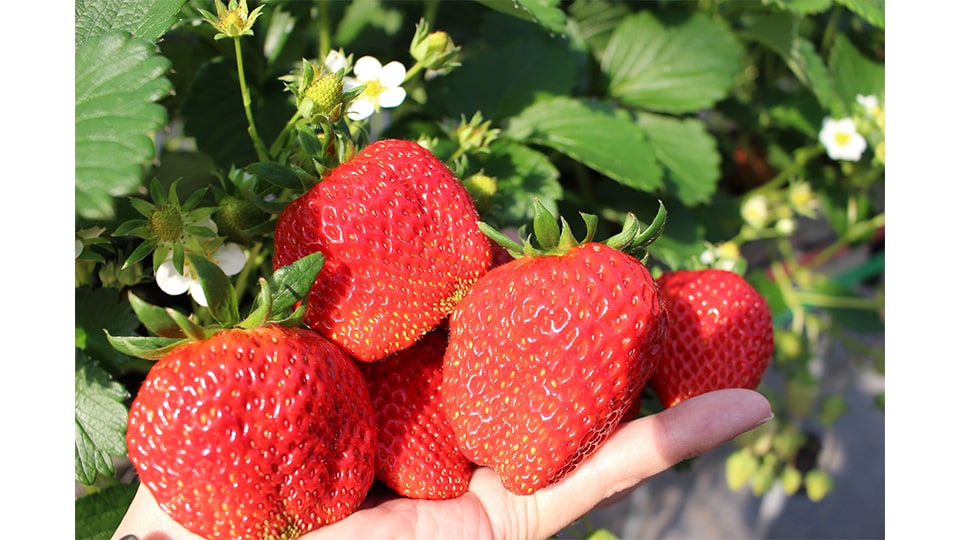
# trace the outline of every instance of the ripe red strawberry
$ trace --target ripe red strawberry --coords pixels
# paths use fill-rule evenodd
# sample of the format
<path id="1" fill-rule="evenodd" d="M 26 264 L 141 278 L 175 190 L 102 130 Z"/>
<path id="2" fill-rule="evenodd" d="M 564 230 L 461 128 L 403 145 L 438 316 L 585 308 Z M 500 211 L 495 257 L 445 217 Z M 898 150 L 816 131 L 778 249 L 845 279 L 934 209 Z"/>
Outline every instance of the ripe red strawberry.
<path id="1" fill-rule="evenodd" d="M 757 388 L 771 360 L 774 347 L 771 311 L 764 297 L 741 276 L 733 272 L 717 269 L 672 271 L 663 274 L 657 281 L 669 314 L 670 324 L 663 358 L 649 382 L 664 407 L 670 407 L 688 398 L 713 390 L 728 388 Z"/>
<path id="2" fill-rule="evenodd" d="M 266 538 L 293 539 L 313 529 L 345 518 L 359 506 L 373 482 L 373 454 L 376 434 L 372 406 L 358 367 L 341 349 L 313 331 L 268 324 L 254 329 L 224 329 L 204 340 L 185 343 L 161 358 L 150 370 L 130 409 L 127 437 L 128 454 L 141 479 L 166 512 L 191 531 L 211 539 Z"/>
<path id="3" fill-rule="evenodd" d="M 395 353 L 380 361 L 360 364 L 373 402 L 377 427 L 377 445 L 375 455 L 375 476 L 400 495 L 418 499 L 454 499 L 466 492 L 474 467 L 459 449 L 453 431 L 441 409 L 441 366 L 447 343 L 447 328 L 439 328 L 430 332 L 410 347 Z"/>
<path id="4" fill-rule="evenodd" d="M 626 411 L 636 402 L 640 391 L 658 361 L 666 331 L 664 313 L 654 281 L 641 261 L 608 245 L 596 242 L 576 244 L 565 225 L 560 234 L 537 234 L 545 253 L 537 255 L 531 253 L 492 269 L 480 279 L 451 314 L 449 342 L 443 365 L 443 396 L 445 409 L 463 452 L 473 462 L 494 468 L 506 488 L 523 496 L 561 480 L 599 447 L 619 424 Z M 548 241 L 559 236 L 559 245 Z"/>
<path id="5" fill-rule="evenodd" d="M 468 192 L 445 165 L 416 142 L 385 139 L 366 146 L 355 158 L 335 168 L 330 175 L 284 208 L 276 223 L 274 267 L 279 267 L 319 250 L 327 259 L 309 296 L 305 322 L 362 361 L 374 361 L 407 347 L 444 319 L 477 278 L 488 269 L 491 257 L 489 242 L 477 226 L 478 216 Z"/>

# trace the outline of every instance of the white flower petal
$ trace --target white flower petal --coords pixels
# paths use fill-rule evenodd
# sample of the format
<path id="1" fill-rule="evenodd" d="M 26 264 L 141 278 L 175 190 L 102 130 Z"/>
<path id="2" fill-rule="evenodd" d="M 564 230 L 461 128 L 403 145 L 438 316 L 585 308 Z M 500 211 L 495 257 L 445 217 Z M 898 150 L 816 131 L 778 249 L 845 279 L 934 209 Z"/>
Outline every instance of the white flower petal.
<path id="1" fill-rule="evenodd" d="M 406 69 L 403 64 L 397 61 L 391 61 L 383 67 L 379 74 L 379 79 L 381 84 L 387 87 L 398 87 L 403 84 L 406 74 Z"/>
<path id="2" fill-rule="evenodd" d="M 205 295 L 205 294 L 199 281 L 195 281 L 190 284 L 189 291 L 191 296 L 198 304 L 207 308 L 208 304 Z"/>
<path id="3" fill-rule="evenodd" d="M 375 109 L 373 102 L 365 98 L 358 98 L 352 102 L 347 112 L 348 119 L 357 120 L 362 120 L 367 118 L 372 115 Z"/>
<path id="4" fill-rule="evenodd" d="M 212 257 L 215 263 L 229 276 L 239 273 L 244 267 L 246 263 L 246 255 L 241 246 L 235 243 L 226 243 L 217 250 Z"/>
<path id="5" fill-rule="evenodd" d="M 180 295 L 188 291 L 193 280 L 183 276 L 176 271 L 172 260 L 168 259 L 159 266 L 156 272 L 156 280 L 159 287 L 162 291 L 169 295 L 174 296 Z"/>
<path id="6" fill-rule="evenodd" d="M 362 82 L 376 80 L 380 77 L 382 66 L 379 60 L 371 56 L 364 56 L 357 60 L 354 66 L 353 70 L 355 78 Z"/>
<path id="7" fill-rule="evenodd" d="M 340 69 L 345 68 L 347 63 L 344 55 L 339 50 L 330 50 L 324 62 L 325 67 L 330 71 L 334 73 L 338 72 Z"/>
<path id="8" fill-rule="evenodd" d="M 404 100 L 406 96 L 406 91 L 401 87 L 395 87 L 391 88 L 387 88 L 381 92 L 378 98 L 378 103 L 380 107 L 390 108 L 399 106 Z"/>
<path id="9" fill-rule="evenodd" d="M 344 77 L 343 84 L 344 82 L 344 91 L 348 91 L 358 87 L 363 84 L 356 79 L 351 77 Z"/>

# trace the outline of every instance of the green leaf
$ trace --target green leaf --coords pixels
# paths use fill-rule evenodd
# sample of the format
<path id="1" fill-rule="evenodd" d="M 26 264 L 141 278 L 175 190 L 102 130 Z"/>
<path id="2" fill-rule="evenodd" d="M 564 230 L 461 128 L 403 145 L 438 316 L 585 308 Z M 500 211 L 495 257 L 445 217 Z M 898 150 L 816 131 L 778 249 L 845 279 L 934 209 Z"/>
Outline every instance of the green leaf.
<path id="1" fill-rule="evenodd" d="M 646 133 L 659 161 L 664 165 L 666 172 L 665 180 L 668 191 L 687 206 L 692 206 L 709 201 L 716 189 L 720 176 L 720 157 L 715 139 L 708 132 L 706 126 L 701 120 L 693 118 L 682 119 L 654 114 L 640 114 L 638 122 Z"/>
<path id="2" fill-rule="evenodd" d="M 303 188 L 300 178 L 289 167 L 273 162 L 257 162 L 247 166 L 245 170 L 270 183 L 286 189 L 291 189 L 301 193 Z"/>
<path id="3" fill-rule="evenodd" d="M 93 493 L 75 499 L 75 540 L 106 540 L 112 537 L 129 507 L 137 491 L 139 484 L 135 483 L 117 484 L 100 489 Z"/>
<path id="4" fill-rule="evenodd" d="M 799 82 L 812 91 L 823 108 L 828 110 L 833 106 L 835 99 L 834 83 L 823 61 L 810 41 L 800 36 L 797 29 L 799 22 L 797 18 L 785 13 L 762 16 L 745 20 L 746 27 L 739 31 L 742 39 L 760 43 L 778 55 L 797 78 Z"/>
<path id="5" fill-rule="evenodd" d="M 841 34 L 837 36 L 829 61 L 829 65 L 836 83 L 837 94 L 849 114 L 855 106 L 857 94 L 878 96 L 882 104 L 885 93 L 885 68 L 884 64 L 872 60 L 863 55 L 851 42 L 847 37 Z"/>
<path id="6" fill-rule="evenodd" d="M 133 334 L 140 324 L 126 299 L 115 290 L 104 288 L 92 289 L 88 287 L 75 288 L 75 298 L 74 302 L 76 331 L 85 335 L 85 342 L 82 347 L 85 353 L 99 362 L 118 371 L 129 362 L 129 358 L 111 346 L 104 335 L 104 330 L 120 335 Z"/>
<path id="7" fill-rule="evenodd" d="M 646 138 L 643 129 L 624 112 L 605 104 L 584 99 L 557 97 L 540 101 L 510 120 L 503 134 L 516 140 L 550 147 L 627 186 L 646 191 L 654 191 L 663 187 L 663 172 L 655 157 L 654 149 Z"/>
<path id="8" fill-rule="evenodd" d="M 350 44 L 370 28 L 381 29 L 386 35 L 392 35 L 399 31 L 403 23 L 403 15 L 401 11 L 379 0 L 355 0 L 346 4 L 342 18 L 337 22 L 336 31 L 333 39 L 335 44 L 339 46 L 345 46 Z"/>
<path id="9" fill-rule="evenodd" d="M 494 122 L 517 114 L 526 107 L 535 103 L 538 98 L 547 95 L 569 95 L 576 84 L 577 66 L 583 55 L 569 49 L 569 43 L 548 41 L 538 36 L 521 36 L 501 45 L 479 50 L 463 65 L 437 82 L 438 89 L 430 92 L 431 102 L 453 117 L 463 116 L 470 118 L 477 112 L 482 113 L 483 117 Z"/>
<path id="10" fill-rule="evenodd" d="M 166 309 L 150 304 L 142 300 L 134 293 L 130 292 L 128 296 L 130 304 L 136 314 L 138 319 L 143 323 L 147 330 L 160 337 L 175 338 L 181 338 L 185 337 L 183 331 L 172 317 Z"/>
<path id="11" fill-rule="evenodd" d="M 106 338 L 111 345 L 119 351 L 130 356 L 151 360 L 156 360 L 162 357 L 180 345 L 187 341 L 183 338 L 175 338 L 144 336 L 115 336 L 105 331 Z"/>
<path id="12" fill-rule="evenodd" d="M 821 13 L 832 7 L 834 0 L 766 0 L 770 3 L 799 16 L 806 16 Z"/>
<path id="13" fill-rule="evenodd" d="M 114 197 L 131 194 L 140 186 L 142 166 L 154 157 L 155 149 L 151 134 L 167 122 L 166 110 L 155 102 L 170 92 L 171 84 L 162 76 L 170 66 L 169 61 L 156 53 L 152 43 L 117 30 L 88 40 L 75 53 L 75 206 L 77 214 L 84 218 L 99 219 L 114 217 Z"/>
<path id="14" fill-rule="evenodd" d="M 823 117 L 823 109 L 811 93 L 803 93 L 789 96 L 772 91 L 768 94 L 774 98 L 781 97 L 782 101 L 772 103 L 768 110 L 771 119 L 777 124 L 795 129 L 814 140 L 818 135 Z"/>
<path id="15" fill-rule="evenodd" d="M 82 351 L 75 350 L 75 476 L 77 481 L 87 485 L 93 485 L 98 474 L 108 478 L 114 474 L 114 467 L 110 456 L 126 456 L 125 434 L 127 421 L 127 410 L 123 403 L 129 396 L 123 386 L 112 380 L 107 372 L 102 369 Z"/>
<path id="16" fill-rule="evenodd" d="M 621 102 L 639 108 L 675 113 L 692 112 L 709 107 L 727 95 L 734 82 L 734 75 L 741 67 L 742 48 L 722 20 L 709 18 L 705 13 L 695 13 L 684 21 L 674 24 L 664 24 L 648 12 L 641 12 L 624 19 L 616 29 L 607 46 L 601 59 L 601 69 L 609 78 L 609 94 Z"/>
<path id="17" fill-rule="evenodd" d="M 516 17 L 536 23 L 552 33 L 562 34 L 566 27 L 566 15 L 559 5 L 559 0 L 476 0 L 477 2 L 497 11 Z"/>
<path id="18" fill-rule="evenodd" d="M 132 2 L 127 0 L 76 0 L 75 5 L 75 48 L 78 49 L 87 40 L 114 30 L 122 30 L 151 42 L 155 42 L 172 27 L 181 8 L 185 4 L 185 0 L 157 0 Z"/>
<path id="19" fill-rule="evenodd" d="M 836 0 L 837 3 L 846 7 L 870 23 L 880 29 L 884 29 L 885 25 L 885 0 Z"/>
<path id="20" fill-rule="evenodd" d="M 187 259 L 195 272 L 204 292 L 210 312 L 214 319 L 224 327 L 231 327 L 239 321 L 239 310 L 237 297 L 235 289 L 230 279 L 216 263 L 201 255 L 191 252 L 186 254 Z"/>
<path id="21" fill-rule="evenodd" d="M 304 298 L 310 290 L 323 266 L 325 260 L 323 254 L 319 252 L 315 252 L 275 271 L 267 281 L 273 296 L 273 312 L 279 314 L 291 308 L 298 302 Z"/>
<path id="22" fill-rule="evenodd" d="M 575 22 L 581 38 L 588 43 L 591 49 L 600 57 L 614 31 L 619 23 L 630 14 L 630 8 L 624 3 L 613 3 L 602 0 L 576 0 L 569 8 L 570 16 Z"/>
<path id="23" fill-rule="evenodd" d="M 532 221 L 533 199 L 538 199 L 550 212 L 556 214 L 558 209 L 556 203 L 562 196 L 563 190 L 558 180 L 560 173 L 548 157 L 541 152 L 524 145 L 501 139 L 491 146 L 490 153 L 481 157 L 480 163 L 485 173 L 497 179 L 497 190 L 493 197 L 490 208 L 484 218 L 501 227 L 518 227 Z"/>

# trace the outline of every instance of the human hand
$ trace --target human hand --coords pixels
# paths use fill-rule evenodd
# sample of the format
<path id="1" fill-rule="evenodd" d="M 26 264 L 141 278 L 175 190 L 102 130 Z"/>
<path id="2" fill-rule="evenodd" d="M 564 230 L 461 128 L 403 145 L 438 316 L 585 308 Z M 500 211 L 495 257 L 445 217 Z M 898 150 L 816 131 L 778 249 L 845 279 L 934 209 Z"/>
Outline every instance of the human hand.
<path id="1" fill-rule="evenodd" d="M 763 396 L 751 390 L 730 389 L 716 391 L 689 399 L 662 412 L 625 423 L 590 457 L 562 481 L 528 496 L 515 495 L 505 490 L 493 470 L 485 467 L 475 470 L 467 493 L 459 498 L 439 501 L 417 500 L 372 493 L 358 510 L 341 521 L 303 535 L 300 540 L 356 538 L 515 539 L 539 539 L 551 536 L 594 508 L 620 496 L 680 461 L 702 454 L 772 418 L 770 405 Z M 113 538 L 117 540 L 131 534 L 142 540 L 191 540 L 200 538 L 181 527 L 161 509 L 142 484 Z"/>

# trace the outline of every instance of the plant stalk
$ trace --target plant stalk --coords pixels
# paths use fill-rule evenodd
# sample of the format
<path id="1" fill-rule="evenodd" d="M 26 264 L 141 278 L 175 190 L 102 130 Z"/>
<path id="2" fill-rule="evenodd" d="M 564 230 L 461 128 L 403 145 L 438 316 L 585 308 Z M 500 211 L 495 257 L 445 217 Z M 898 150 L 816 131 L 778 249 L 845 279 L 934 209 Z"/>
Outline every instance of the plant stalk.
<path id="1" fill-rule="evenodd" d="M 239 38 L 234 38 L 235 51 L 239 81 L 244 109 L 248 123 L 248 132 L 251 138 L 260 161 L 267 162 L 271 160 L 269 153 L 257 132 L 251 108 L 251 98 L 245 77 L 245 73 L 243 64 L 241 47 Z"/>

